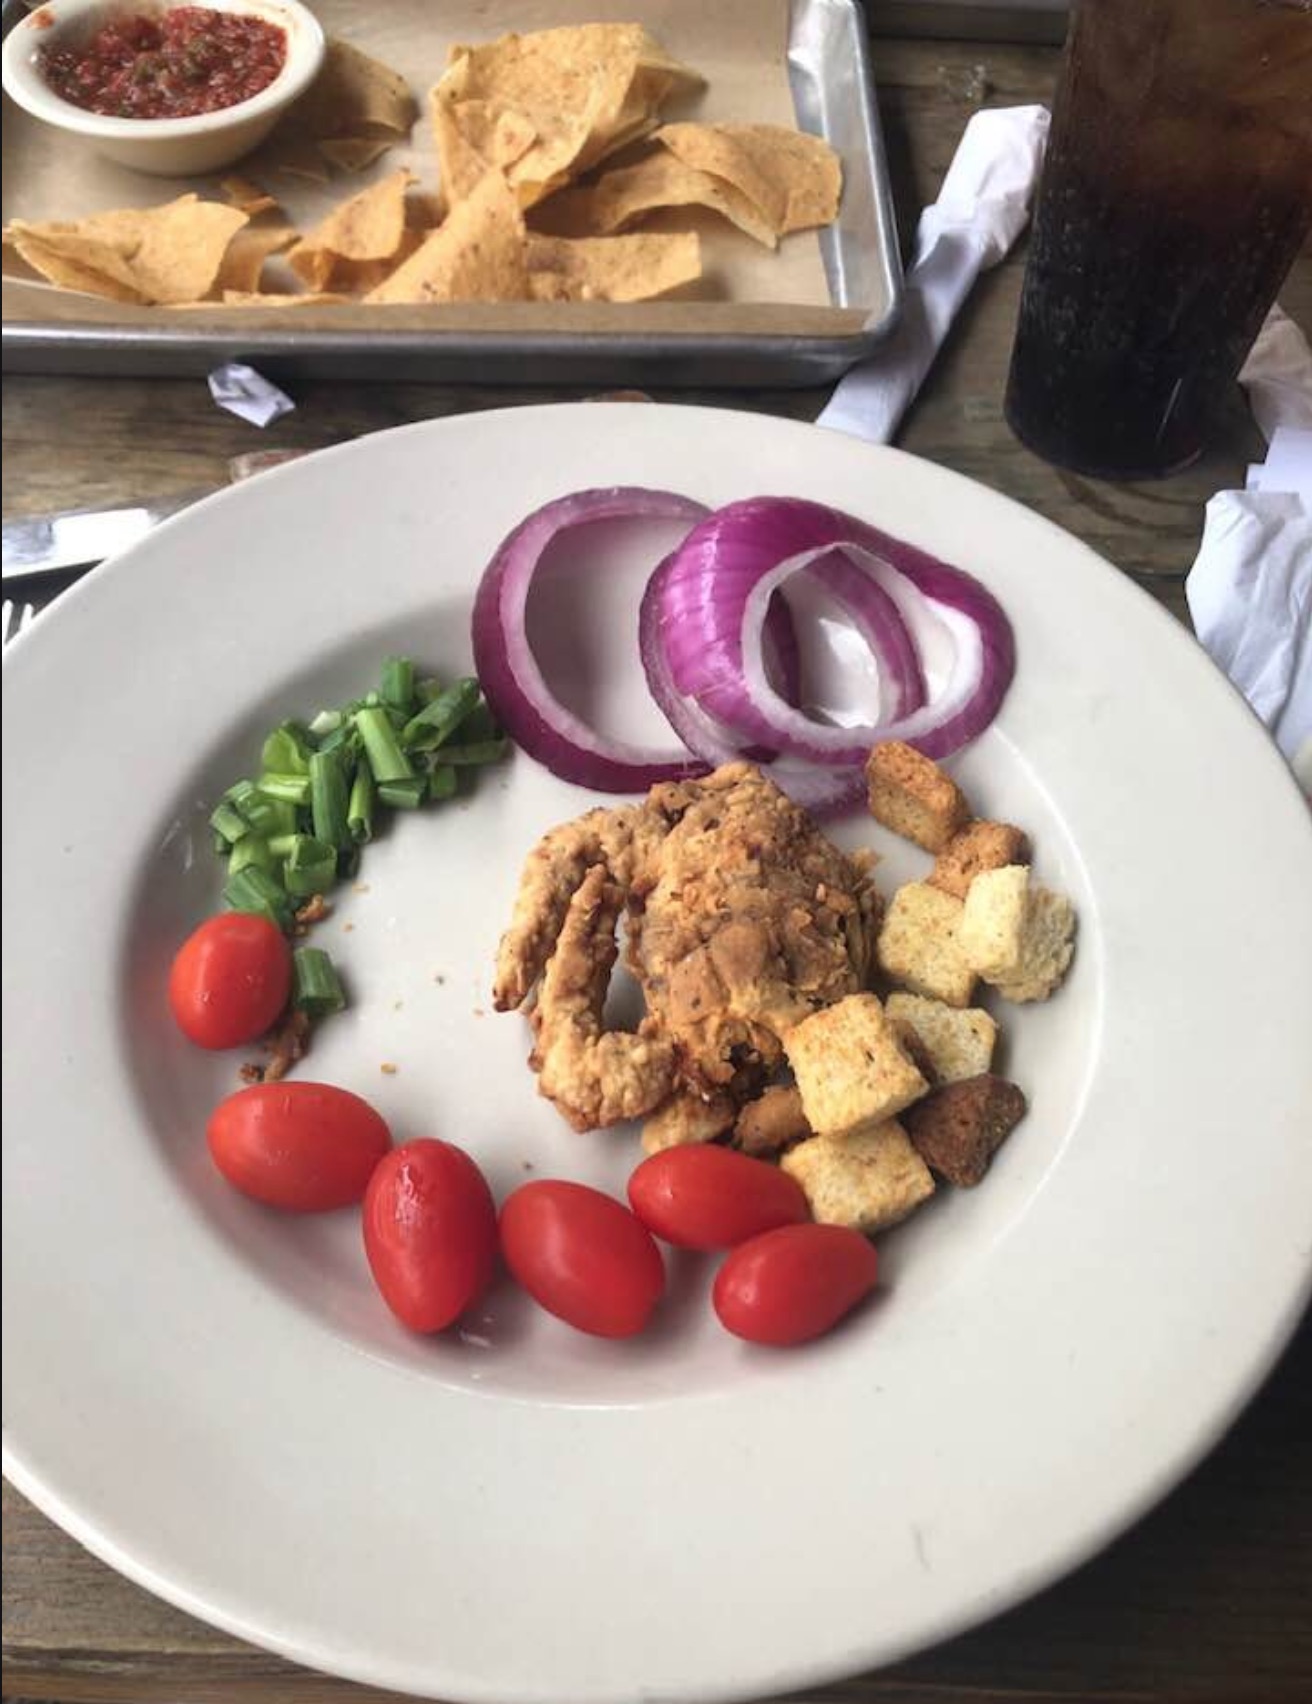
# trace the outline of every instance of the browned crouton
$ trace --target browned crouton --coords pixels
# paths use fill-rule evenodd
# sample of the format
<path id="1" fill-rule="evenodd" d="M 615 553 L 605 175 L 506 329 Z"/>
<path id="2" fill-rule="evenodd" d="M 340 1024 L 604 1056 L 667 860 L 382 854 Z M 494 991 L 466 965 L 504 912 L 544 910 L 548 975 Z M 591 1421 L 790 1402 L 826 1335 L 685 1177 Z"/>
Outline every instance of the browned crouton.
<path id="1" fill-rule="evenodd" d="M 963 911 L 963 902 L 925 883 L 907 883 L 891 897 L 877 942 L 877 958 L 880 969 L 892 981 L 916 993 L 956 1007 L 968 1007 L 975 987 L 976 975 L 964 956 L 958 937 Z"/>
<path id="2" fill-rule="evenodd" d="M 937 858 L 928 879 L 929 883 L 958 898 L 965 899 L 973 879 L 983 872 L 1008 866 L 1028 863 L 1030 856 L 1029 842 L 1024 832 L 1010 824 L 978 819 L 970 823 L 954 836 Z"/>
<path id="3" fill-rule="evenodd" d="M 905 1024 L 914 1031 L 932 1066 L 932 1077 L 913 1052 L 922 1071 L 932 1082 L 949 1082 L 979 1075 L 990 1069 L 999 1028 L 992 1017 L 983 1009 L 950 1007 L 939 1001 L 895 991 L 887 998 L 885 1010 L 896 1025 Z"/>
<path id="4" fill-rule="evenodd" d="M 776 1085 L 766 1089 L 762 1095 L 741 1109 L 734 1128 L 734 1143 L 746 1153 L 759 1157 L 771 1157 L 813 1133 L 804 1113 L 799 1089 L 792 1085 Z"/>
<path id="5" fill-rule="evenodd" d="M 870 813 L 886 827 L 932 852 L 942 852 L 970 818 L 969 805 L 959 788 L 936 764 L 905 743 L 890 740 L 874 747 L 866 763 Z"/>
<path id="6" fill-rule="evenodd" d="M 888 1119 L 927 1092 L 928 1085 L 903 1048 L 875 995 L 856 993 L 818 1011 L 787 1032 L 784 1045 L 793 1070 L 807 1122 L 820 1135 L 842 1137 Z"/>
<path id="7" fill-rule="evenodd" d="M 641 1139 L 644 1152 L 651 1155 L 671 1147 L 712 1141 L 732 1127 L 735 1113 L 734 1105 L 727 1095 L 715 1095 L 708 1100 L 687 1091 L 678 1093 L 644 1120 Z"/>
<path id="8" fill-rule="evenodd" d="M 932 1170 L 959 1187 L 972 1187 L 981 1181 L 995 1152 L 1028 1108 L 1024 1094 L 1017 1086 L 998 1076 L 986 1074 L 940 1086 L 904 1115 L 903 1123 L 915 1149 Z"/>
<path id="9" fill-rule="evenodd" d="M 816 1222 L 848 1226 L 869 1234 L 899 1222 L 935 1192 L 932 1176 L 898 1121 L 890 1119 L 845 1139 L 815 1137 L 797 1144 L 781 1159 L 780 1167 L 802 1186 Z"/>
<path id="10" fill-rule="evenodd" d="M 889 1013 L 893 1030 L 906 1053 L 927 1083 L 932 1087 L 940 1080 L 928 1047 L 911 1022 L 904 1018 L 893 1017 L 887 1003 L 885 1009 Z"/>

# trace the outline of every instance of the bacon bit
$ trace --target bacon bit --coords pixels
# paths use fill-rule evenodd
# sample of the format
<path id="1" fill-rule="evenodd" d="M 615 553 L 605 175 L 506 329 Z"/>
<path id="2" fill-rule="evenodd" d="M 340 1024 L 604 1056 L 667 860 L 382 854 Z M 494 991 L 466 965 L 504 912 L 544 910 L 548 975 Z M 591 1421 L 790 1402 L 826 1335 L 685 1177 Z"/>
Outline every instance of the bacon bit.
<path id="1" fill-rule="evenodd" d="M 264 1064 L 248 1063 L 240 1067 L 239 1075 L 242 1081 L 248 1083 L 281 1081 L 290 1070 L 309 1050 L 311 1026 L 308 1016 L 302 1011 L 296 1010 L 288 1013 L 261 1043 L 269 1057 Z"/>
<path id="2" fill-rule="evenodd" d="M 380 1070 L 383 1074 L 390 1075 L 394 1075 L 398 1073 L 399 1068 L 395 1063 L 387 1062 L 380 1063 Z"/>
<path id="3" fill-rule="evenodd" d="M 322 894 L 316 894 L 311 897 L 308 902 L 294 913 L 296 923 L 300 925 L 310 925 L 321 921 L 331 914 L 331 907 Z"/>

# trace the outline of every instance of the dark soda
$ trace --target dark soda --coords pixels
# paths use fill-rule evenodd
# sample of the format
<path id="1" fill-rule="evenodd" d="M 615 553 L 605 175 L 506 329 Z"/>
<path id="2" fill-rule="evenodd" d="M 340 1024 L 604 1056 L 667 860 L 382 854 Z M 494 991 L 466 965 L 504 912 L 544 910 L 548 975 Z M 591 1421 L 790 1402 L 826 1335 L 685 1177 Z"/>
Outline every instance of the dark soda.
<path id="1" fill-rule="evenodd" d="M 1034 223 L 1006 401 L 1007 419 L 1021 440 L 1050 462 L 1097 475 L 1126 478 L 1161 475 L 1190 462 L 1205 446 L 1225 397 L 1312 223 L 1312 0 L 1082 0 L 1075 9 Z"/>

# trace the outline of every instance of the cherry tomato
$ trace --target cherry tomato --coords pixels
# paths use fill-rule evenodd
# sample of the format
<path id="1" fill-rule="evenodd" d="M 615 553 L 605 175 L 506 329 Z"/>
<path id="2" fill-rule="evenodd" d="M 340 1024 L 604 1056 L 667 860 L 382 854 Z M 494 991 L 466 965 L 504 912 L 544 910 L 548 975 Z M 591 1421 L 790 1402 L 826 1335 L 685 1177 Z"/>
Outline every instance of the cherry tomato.
<path id="1" fill-rule="evenodd" d="M 390 1149 L 390 1133 L 383 1119 L 360 1097 L 334 1086 L 303 1082 L 278 1082 L 255 1085 L 234 1093 L 218 1105 L 209 1121 L 207 1133 L 210 1154 L 222 1175 L 241 1192 L 267 1205 L 295 1212 L 325 1211 L 360 1202 L 375 1166 Z"/>
<path id="2" fill-rule="evenodd" d="M 365 1252 L 376 1283 L 390 1309 L 407 1327 L 419 1332 L 437 1332 L 451 1324 L 481 1295 L 490 1280 L 497 1252 L 497 1217 L 493 1196 L 478 1166 L 461 1148 L 433 1139 L 417 1139 L 391 1151 L 376 1167 L 364 1196 L 363 1225 Z"/>
<path id="3" fill-rule="evenodd" d="M 855 1229 L 824 1224 L 794 1224 L 771 1230 L 740 1245 L 724 1260 L 713 1285 L 713 1304 L 723 1326 L 748 1342 L 778 1346 L 802 1343 L 825 1333 L 862 1300 L 876 1284 L 877 1258 L 874 1246 Z"/>
<path id="4" fill-rule="evenodd" d="M 201 1047 L 218 1050 L 250 1043 L 271 1029 L 286 1005 L 291 990 L 292 956 L 287 940 L 272 922 L 263 916 L 233 911 L 210 917 L 185 942 L 174 959 L 169 976 L 168 995 L 174 1018 L 186 1036 Z"/>
<path id="5" fill-rule="evenodd" d="M 654 1234 L 677 1246 L 700 1250 L 727 1249 L 774 1227 L 808 1221 L 811 1215 L 806 1198 L 797 1181 L 773 1165 L 728 1148 L 701 1143 L 667 1149 L 646 1159 L 633 1171 L 628 1184 L 629 1200 L 634 1212 Z"/>
<path id="6" fill-rule="evenodd" d="M 503 1203 L 500 1219 L 502 1249 L 514 1277 L 542 1307 L 581 1331 L 608 1338 L 631 1337 L 642 1330 L 664 1291 L 665 1275 L 661 1255 L 647 1229 L 620 1202 L 592 1188 L 574 1182 L 541 1180 L 522 1185 Z"/>

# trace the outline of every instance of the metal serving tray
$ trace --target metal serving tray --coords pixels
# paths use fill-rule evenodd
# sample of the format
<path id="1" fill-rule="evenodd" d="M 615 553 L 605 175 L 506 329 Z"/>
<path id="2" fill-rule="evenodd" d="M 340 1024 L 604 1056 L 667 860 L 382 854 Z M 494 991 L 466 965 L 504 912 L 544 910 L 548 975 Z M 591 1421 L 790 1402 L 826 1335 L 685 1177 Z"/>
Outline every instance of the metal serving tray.
<path id="1" fill-rule="evenodd" d="M 25 316 L 2 324 L 2 367 L 7 371 L 44 374 L 171 376 L 205 373 L 223 361 L 246 360 L 272 376 L 520 385 L 542 383 L 762 386 L 800 386 L 830 382 L 873 351 L 894 325 L 901 305 L 902 271 L 868 50 L 867 22 L 859 0 L 791 0 L 788 76 L 798 124 L 825 137 L 843 157 L 846 184 L 839 221 L 819 237 L 831 308 L 847 310 L 847 323 L 834 331 L 816 324 L 828 310 L 798 310 L 795 330 L 784 307 L 743 315 L 756 323 L 734 330 L 682 329 L 673 313 L 671 329 L 623 330 L 623 310 L 613 310 L 605 329 L 544 331 L 356 323 L 339 327 L 290 325 L 192 324 L 192 317 L 139 310 L 137 323 L 109 324 Z M 5 100 L 2 141 L 6 176 L 13 126 L 34 123 Z M 5 34 L 25 15 L 22 0 L 2 0 Z M 499 11 L 498 28 L 514 28 L 513 5 Z"/>

